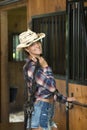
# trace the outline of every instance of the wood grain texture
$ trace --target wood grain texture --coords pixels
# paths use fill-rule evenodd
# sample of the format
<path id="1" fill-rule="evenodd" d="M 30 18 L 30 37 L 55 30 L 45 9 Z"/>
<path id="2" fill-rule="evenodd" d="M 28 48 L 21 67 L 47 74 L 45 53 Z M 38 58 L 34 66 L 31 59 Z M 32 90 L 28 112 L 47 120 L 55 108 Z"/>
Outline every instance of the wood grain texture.
<path id="1" fill-rule="evenodd" d="M 31 17 L 35 15 L 45 14 L 48 13 L 55 12 L 59 11 L 67 9 L 66 8 L 66 0 L 61 0 L 63 1 L 59 0 L 49 0 L 51 1 L 47 0 L 37 0 L 31 1 L 33 0 L 28 0 L 28 4 L 27 8 L 28 12 L 27 11 L 28 15 L 28 22 L 31 21 Z"/>
<path id="2" fill-rule="evenodd" d="M 74 105 L 73 109 L 70 110 L 69 117 L 70 115 L 69 120 L 70 130 L 87 130 L 87 108 L 75 105 Z M 70 84 L 69 87 L 69 92 L 70 96 L 72 92 L 76 98 L 79 102 L 87 104 L 87 86 L 82 85 Z"/>

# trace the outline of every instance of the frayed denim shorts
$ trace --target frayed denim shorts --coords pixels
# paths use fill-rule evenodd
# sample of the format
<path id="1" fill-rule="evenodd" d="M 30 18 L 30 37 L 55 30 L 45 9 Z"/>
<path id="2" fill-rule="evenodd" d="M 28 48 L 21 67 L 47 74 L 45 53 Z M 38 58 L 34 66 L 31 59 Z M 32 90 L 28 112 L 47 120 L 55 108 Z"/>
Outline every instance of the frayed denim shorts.
<path id="1" fill-rule="evenodd" d="M 47 102 L 39 101 L 38 102 L 34 104 L 34 111 L 32 112 L 32 116 L 30 124 L 32 125 L 30 127 L 29 124 L 29 120 L 28 118 L 27 124 L 27 128 L 31 127 L 32 128 L 36 128 L 41 127 L 45 130 L 50 130 L 52 126 L 53 127 L 54 126 L 54 122 L 52 120 L 54 113 L 54 104 L 51 104 Z"/>

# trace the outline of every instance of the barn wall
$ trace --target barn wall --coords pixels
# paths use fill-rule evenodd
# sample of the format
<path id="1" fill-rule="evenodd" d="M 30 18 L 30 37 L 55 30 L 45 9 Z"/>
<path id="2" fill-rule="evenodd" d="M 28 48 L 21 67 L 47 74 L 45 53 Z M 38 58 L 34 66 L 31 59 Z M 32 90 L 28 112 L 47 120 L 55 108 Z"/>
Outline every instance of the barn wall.
<path id="1" fill-rule="evenodd" d="M 78 105 L 73 105 L 73 108 L 69 110 L 69 130 L 83 130 L 81 129 L 86 130 L 87 128 L 87 109 L 86 107 L 82 107 Z M 69 88 L 69 94 L 70 98 L 72 95 L 73 93 L 73 95 L 76 99 L 76 100 L 80 102 L 80 103 L 87 104 L 87 85 L 83 85 L 70 83 L 68 84 Z M 66 126 L 66 110 L 65 105 L 66 104 L 56 103 L 55 116 L 54 118 L 57 124 L 58 124 L 58 128 L 60 128 L 57 130 L 61 130 L 63 129 L 65 130 Z M 64 80 L 60 80 L 56 79 L 57 87 L 60 92 L 61 93 L 66 96 L 66 81 Z"/>
<path id="2" fill-rule="evenodd" d="M 10 109 L 22 109 L 23 105 L 23 101 L 24 97 L 23 98 L 24 84 L 25 86 L 24 82 L 23 73 L 23 68 L 24 62 L 18 62 L 12 61 L 8 61 L 9 66 L 8 73 L 9 77 L 8 82 L 8 86 L 12 88 L 17 88 L 17 93 L 15 105 L 14 103 L 10 103 Z M 11 39 L 10 35 L 11 36 L 14 33 L 19 33 L 25 30 L 26 30 L 27 26 L 27 21 L 26 23 L 27 19 L 26 7 L 23 7 L 9 11 L 8 12 L 8 34 Z M 10 44 L 11 44 L 11 40 L 9 39 Z M 9 51 L 11 51 L 10 49 Z M 9 43 L 8 44 L 9 46 Z"/>
<path id="3" fill-rule="evenodd" d="M 69 120 L 70 130 L 86 130 L 87 128 L 87 108 L 86 107 L 82 107 L 77 105 L 72 106 L 74 107 L 69 111 Z M 87 104 L 87 86 L 78 84 L 69 84 L 69 93 L 70 97 L 72 92 L 73 94 L 77 100 L 81 103 Z"/>
<path id="4" fill-rule="evenodd" d="M 1 45 L 1 92 L 0 90 L 1 94 L 0 97 L 1 95 L 1 110 L 3 110 L 3 112 L 1 112 L 1 115 L 2 121 L 6 121 L 4 122 L 8 121 L 8 119 L 3 117 L 8 116 L 8 108 L 6 108 L 6 104 L 7 106 L 9 102 L 8 103 L 9 98 L 8 93 L 8 86 L 7 88 L 8 80 L 7 78 L 8 74 L 7 76 L 8 65 L 7 67 L 8 61 L 7 59 L 8 55 L 8 46 L 6 46 L 8 39 L 6 35 L 7 33 L 8 28 L 7 25 L 7 21 L 8 23 L 7 18 L 7 12 L 6 11 L 2 12 L 0 16 L 1 20 L 1 43 L 4 43 L 2 44 Z"/>
<path id="5" fill-rule="evenodd" d="M 48 0 L 34 0 L 34 3 L 32 0 L 28 0 L 27 13 L 27 22 L 29 23 L 31 21 L 31 17 L 35 15 L 44 14 L 53 12 L 62 11 L 66 9 L 66 0 L 53 0 L 55 1 L 51 0 L 50 1 Z"/>

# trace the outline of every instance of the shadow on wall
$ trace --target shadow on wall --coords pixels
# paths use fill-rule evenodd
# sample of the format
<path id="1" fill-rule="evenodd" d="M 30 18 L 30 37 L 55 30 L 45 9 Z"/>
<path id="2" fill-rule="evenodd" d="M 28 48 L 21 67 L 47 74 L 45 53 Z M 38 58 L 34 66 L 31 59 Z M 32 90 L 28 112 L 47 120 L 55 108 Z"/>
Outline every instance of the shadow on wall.
<path id="1" fill-rule="evenodd" d="M 17 93 L 18 89 L 17 87 L 10 87 L 10 103 L 17 101 L 16 100 Z"/>
<path id="2" fill-rule="evenodd" d="M 20 92 L 18 91 L 20 91 L 18 87 L 14 86 L 11 86 L 10 89 L 9 101 L 10 105 L 9 103 L 10 107 L 9 105 L 10 109 L 9 107 L 9 112 L 12 113 L 18 112 L 23 110 L 23 104 L 19 101 L 22 100 L 21 95 L 20 97 Z"/>

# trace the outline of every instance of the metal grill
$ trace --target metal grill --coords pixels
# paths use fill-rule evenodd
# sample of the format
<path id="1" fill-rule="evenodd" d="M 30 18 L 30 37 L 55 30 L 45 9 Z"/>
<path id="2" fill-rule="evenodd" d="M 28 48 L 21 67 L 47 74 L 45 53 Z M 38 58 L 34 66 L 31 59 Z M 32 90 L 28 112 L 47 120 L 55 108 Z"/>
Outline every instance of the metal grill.
<path id="1" fill-rule="evenodd" d="M 75 2 L 70 1 L 68 4 L 68 8 L 67 6 L 68 12 L 68 20 L 67 22 L 69 27 L 68 34 L 68 39 L 69 45 L 68 43 L 69 49 L 69 60 L 68 58 L 69 62 L 69 79 L 73 79 L 71 80 L 75 81 L 85 84 L 83 83 L 87 83 L 87 32 L 86 27 L 87 29 L 87 22 L 86 24 L 87 18 L 87 9 L 83 7 L 85 6 L 84 5 L 82 1 L 78 2 L 77 1 Z"/>
<path id="2" fill-rule="evenodd" d="M 48 61 L 49 64 L 52 68 L 54 73 L 60 75 L 67 76 L 68 74 L 69 79 L 73 82 L 75 82 L 83 84 L 87 84 L 87 22 L 86 24 L 87 18 L 87 8 L 84 8 L 84 6 L 83 1 L 73 1 L 69 0 L 67 6 L 67 14 L 66 16 L 66 12 L 59 12 L 52 14 L 44 15 L 40 16 L 32 17 L 32 29 L 38 32 L 45 32 L 47 36 L 43 42 L 43 52 L 45 57 Z M 68 44 L 66 44 L 66 41 L 68 41 Z M 67 56 L 68 54 L 68 58 L 67 60 Z M 67 62 L 68 63 L 68 67 L 67 64 Z M 68 59 L 68 62 L 67 61 Z M 66 67 L 67 66 L 67 69 Z"/>
<path id="3" fill-rule="evenodd" d="M 46 37 L 43 42 L 43 54 L 44 56 L 47 60 L 49 64 L 52 68 L 54 73 L 57 74 L 61 75 L 65 75 L 65 40 L 66 42 L 65 37 L 65 23 L 66 25 L 65 17 L 66 19 L 65 14 L 65 12 L 57 12 L 59 13 L 54 13 L 46 15 L 34 17 L 32 17 L 32 26 L 33 30 L 35 30 L 37 32 L 44 32 L 46 35 Z"/>

